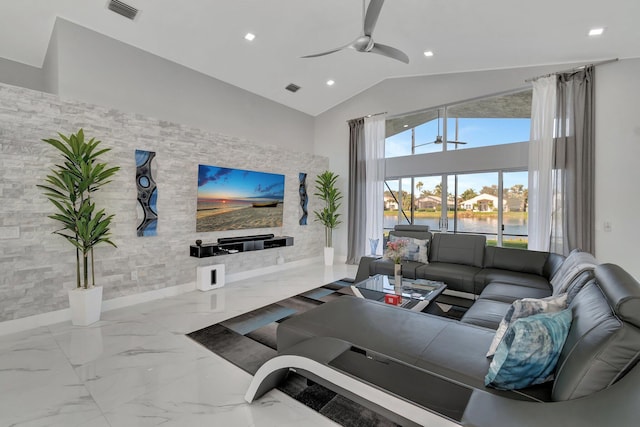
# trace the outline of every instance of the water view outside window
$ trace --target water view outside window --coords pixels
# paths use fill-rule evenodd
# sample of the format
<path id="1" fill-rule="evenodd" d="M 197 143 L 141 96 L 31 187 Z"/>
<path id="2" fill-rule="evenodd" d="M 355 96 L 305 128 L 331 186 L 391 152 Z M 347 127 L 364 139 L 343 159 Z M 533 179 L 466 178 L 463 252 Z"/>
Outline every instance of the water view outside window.
<path id="1" fill-rule="evenodd" d="M 524 171 L 522 172 L 507 172 L 503 173 L 503 188 L 505 203 L 505 209 L 503 223 L 504 226 L 502 246 L 509 247 L 527 248 L 528 236 L 528 172 Z"/>
<path id="2" fill-rule="evenodd" d="M 451 175 L 445 176 L 448 190 L 444 196 L 441 176 L 403 178 L 399 180 L 388 181 L 389 188 L 385 191 L 384 216 L 384 227 L 388 230 L 399 224 L 427 225 L 433 230 L 445 230 L 449 232 L 481 234 L 486 235 L 488 245 L 523 248 L 527 247 L 527 227 L 528 175 L 527 171 L 509 172 L 497 172 Z M 499 188 L 499 177 L 502 173 L 503 187 Z M 446 205 L 443 213 L 443 201 Z"/>

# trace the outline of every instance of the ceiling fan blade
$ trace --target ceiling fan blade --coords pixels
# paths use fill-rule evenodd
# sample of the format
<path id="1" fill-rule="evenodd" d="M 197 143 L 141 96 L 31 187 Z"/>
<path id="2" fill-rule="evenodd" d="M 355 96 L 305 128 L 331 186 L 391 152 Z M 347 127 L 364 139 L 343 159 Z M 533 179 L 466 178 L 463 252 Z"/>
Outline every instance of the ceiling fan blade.
<path id="1" fill-rule="evenodd" d="M 450 140 L 446 141 L 447 144 L 464 145 L 468 144 L 467 142 L 459 141 L 448 141 Z M 441 136 L 438 136 L 434 143 L 438 144 L 442 144 L 444 142 Z"/>
<path id="2" fill-rule="evenodd" d="M 337 48 L 327 51 L 319 53 L 308 55 L 303 56 L 300 58 L 310 58 L 322 56 L 334 53 L 346 48 L 347 48 L 351 45 L 346 45 L 348 46 L 345 46 Z"/>
<path id="3" fill-rule="evenodd" d="M 363 27 L 363 31 L 364 35 L 371 36 L 375 27 L 381 10 L 385 0 L 371 0 L 367 9 L 364 21 Z"/>
<path id="4" fill-rule="evenodd" d="M 403 62 L 407 64 L 409 63 L 409 57 L 403 52 L 393 47 L 377 43 L 375 43 L 373 47 L 368 52 L 379 54 Z"/>
<path id="5" fill-rule="evenodd" d="M 415 149 L 416 148 L 423 146 L 429 145 L 437 143 L 436 141 L 430 141 L 432 142 L 428 142 L 414 145 Z"/>

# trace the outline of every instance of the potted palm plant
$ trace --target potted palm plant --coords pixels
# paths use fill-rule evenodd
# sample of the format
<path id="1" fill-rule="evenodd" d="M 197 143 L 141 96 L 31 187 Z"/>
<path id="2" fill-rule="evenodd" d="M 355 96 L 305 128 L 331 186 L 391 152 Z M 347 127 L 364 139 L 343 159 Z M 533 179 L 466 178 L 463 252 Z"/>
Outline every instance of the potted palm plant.
<path id="1" fill-rule="evenodd" d="M 315 183 L 316 192 L 313 194 L 321 199 L 324 203 L 324 207 L 320 210 L 313 211 L 316 217 L 315 221 L 321 222 L 325 228 L 325 240 L 324 257 L 325 265 L 332 265 L 333 261 L 334 249 L 332 245 L 332 232 L 341 222 L 339 219 L 340 215 L 338 211 L 342 197 L 341 192 L 336 187 L 336 182 L 339 176 L 330 171 L 325 171 L 317 176 Z"/>
<path id="2" fill-rule="evenodd" d="M 62 226 L 53 233 L 63 237 L 76 248 L 76 289 L 68 291 L 73 324 L 86 326 L 99 320 L 100 316 L 102 296 L 102 286 L 95 286 L 94 257 L 94 246 L 103 243 L 116 246 L 110 239 L 110 225 L 114 215 L 107 215 L 104 209 L 98 209 L 91 195 L 110 181 L 120 167 L 108 167 L 106 163 L 100 163 L 97 157 L 111 150 L 107 148 L 97 149 L 101 142 L 92 138 L 86 142 L 82 128 L 77 133 L 66 136 L 59 133 L 60 139 L 44 139 L 43 141 L 57 149 L 62 159 L 52 170 L 45 180 L 47 184 L 38 185 L 57 210 L 50 217 Z"/>

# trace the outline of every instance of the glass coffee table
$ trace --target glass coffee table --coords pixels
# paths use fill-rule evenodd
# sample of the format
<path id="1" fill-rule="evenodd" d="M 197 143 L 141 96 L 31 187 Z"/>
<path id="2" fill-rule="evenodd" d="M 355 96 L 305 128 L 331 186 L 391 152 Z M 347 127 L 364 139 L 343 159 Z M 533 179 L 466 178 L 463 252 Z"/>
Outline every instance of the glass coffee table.
<path id="1" fill-rule="evenodd" d="M 443 282 L 421 279 L 409 279 L 403 278 L 401 287 L 395 287 L 395 279 L 386 275 L 378 274 L 351 286 L 353 293 L 357 297 L 384 302 L 386 294 L 402 295 L 402 303 L 397 306 L 414 311 L 422 311 L 446 289 L 446 284 Z"/>

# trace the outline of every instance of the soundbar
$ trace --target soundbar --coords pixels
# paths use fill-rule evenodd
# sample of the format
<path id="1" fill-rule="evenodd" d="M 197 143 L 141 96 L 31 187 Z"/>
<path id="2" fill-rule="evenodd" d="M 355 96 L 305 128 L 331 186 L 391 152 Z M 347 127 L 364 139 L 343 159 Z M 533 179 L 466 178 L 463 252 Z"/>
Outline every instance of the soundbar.
<path id="1" fill-rule="evenodd" d="M 275 237 L 274 234 L 261 234 L 263 235 L 242 236 L 234 237 L 218 238 L 218 244 L 235 243 L 248 241 L 263 240 L 271 239 Z"/>

